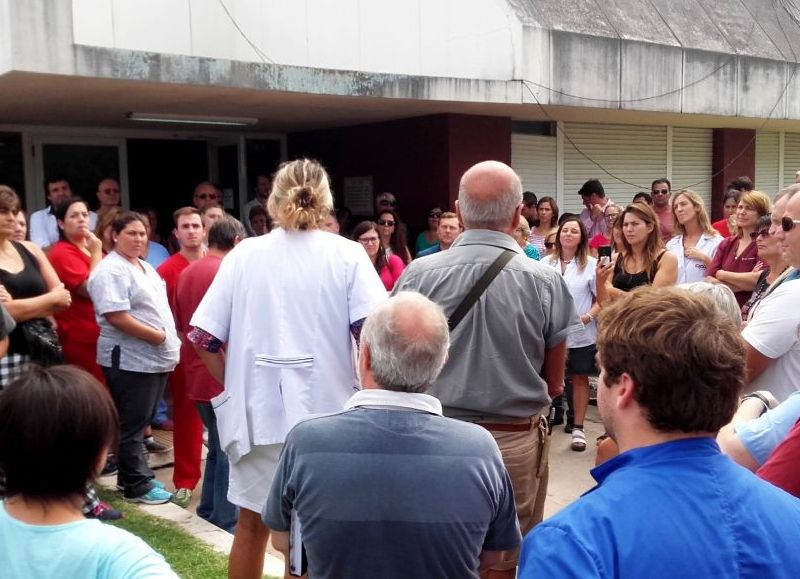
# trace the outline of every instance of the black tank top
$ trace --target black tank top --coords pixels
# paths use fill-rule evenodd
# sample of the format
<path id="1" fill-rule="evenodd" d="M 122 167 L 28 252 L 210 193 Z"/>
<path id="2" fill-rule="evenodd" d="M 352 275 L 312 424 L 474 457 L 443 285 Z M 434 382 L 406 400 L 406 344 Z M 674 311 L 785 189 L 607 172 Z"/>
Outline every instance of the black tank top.
<path id="1" fill-rule="evenodd" d="M 660 261 L 666 250 L 662 250 L 657 257 L 649 271 L 645 270 L 632 274 L 625 272 L 623 264 L 624 260 L 622 256 L 618 258 L 615 264 L 614 273 L 612 279 L 612 286 L 622 291 L 628 292 L 639 286 L 651 284 L 657 272 Z"/>
<path id="2" fill-rule="evenodd" d="M 14 299 L 22 299 L 40 296 L 48 291 L 44 280 L 42 276 L 35 256 L 19 242 L 11 241 L 21 258 L 23 263 L 23 269 L 15 274 L 0 268 L 0 281 Z M 28 354 L 28 348 L 19 324 L 10 335 L 9 353 Z"/>

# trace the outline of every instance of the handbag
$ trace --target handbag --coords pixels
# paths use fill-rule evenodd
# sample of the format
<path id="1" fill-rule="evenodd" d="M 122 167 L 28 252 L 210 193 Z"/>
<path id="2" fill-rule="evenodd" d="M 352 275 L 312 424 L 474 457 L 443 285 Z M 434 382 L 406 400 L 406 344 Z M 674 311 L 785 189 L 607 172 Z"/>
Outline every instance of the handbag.
<path id="1" fill-rule="evenodd" d="M 63 349 L 55 329 L 50 321 L 44 318 L 38 318 L 25 321 L 20 324 L 28 349 L 31 361 L 36 362 L 46 367 L 64 363 Z"/>

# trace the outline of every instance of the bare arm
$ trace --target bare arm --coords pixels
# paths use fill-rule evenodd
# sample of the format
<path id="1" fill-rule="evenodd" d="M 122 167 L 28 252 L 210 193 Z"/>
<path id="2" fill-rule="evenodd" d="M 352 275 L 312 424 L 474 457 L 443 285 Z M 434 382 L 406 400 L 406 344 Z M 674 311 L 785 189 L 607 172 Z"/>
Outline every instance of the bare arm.
<path id="1" fill-rule="evenodd" d="M 119 312 L 111 312 L 104 314 L 107 321 L 118 330 L 124 333 L 144 341 L 154 346 L 162 344 L 166 339 L 165 331 L 154 328 L 138 320 L 132 316 L 126 311 Z"/>
<path id="2" fill-rule="evenodd" d="M 480 553 L 480 560 L 479 571 L 483 572 L 484 571 L 498 564 L 502 561 L 502 557 L 503 551 L 489 551 L 485 550 Z"/>
<path id="3" fill-rule="evenodd" d="M 754 290 L 761 273 L 760 271 L 755 271 L 742 273 L 732 272 L 724 270 L 719 270 L 716 274 L 716 278 L 730 287 L 734 291 L 752 291 Z"/>
<path id="4" fill-rule="evenodd" d="M 567 352 L 566 339 L 559 344 L 551 348 L 545 350 L 544 362 L 542 368 L 542 375 L 548 386 L 548 393 L 550 397 L 555 397 L 563 393 L 565 365 Z"/>
<path id="5" fill-rule="evenodd" d="M 663 254 L 659 263 L 657 271 L 652 283 L 652 288 L 665 287 L 675 285 L 677 280 L 678 266 L 677 257 L 671 252 L 668 251 Z"/>
<path id="6" fill-rule="evenodd" d="M 722 427 L 717 436 L 717 441 L 722 451 L 738 464 L 754 472 L 760 466 L 744 445 L 739 437 L 735 432 L 735 427 L 742 423 L 748 422 L 757 418 L 764 412 L 764 404 L 759 400 L 755 398 L 750 398 L 742 401 L 742 402 L 730 423 Z"/>
<path id="7" fill-rule="evenodd" d="M 91 272 L 102 259 L 102 243 L 99 238 L 89 231 L 87 234 L 87 247 L 90 253 L 90 257 L 89 272 Z M 73 293 L 83 298 L 92 299 L 87 290 L 88 280 L 88 275 L 86 280 L 78 286 L 73 289 Z"/>
<path id="8" fill-rule="evenodd" d="M 748 344 L 746 351 L 746 372 L 747 384 L 751 383 L 771 364 L 775 361 L 775 360 L 764 355 L 751 345 Z"/>
<path id="9" fill-rule="evenodd" d="M 213 353 L 206 350 L 197 344 L 192 343 L 193 347 L 198 356 L 214 379 L 224 386 L 225 363 L 226 364 L 224 352 L 223 350 Z"/>
<path id="10" fill-rule="evenodd" d="M 17 322 L 22 322 L 33 319 L 47 317 L 68 307 L 70 300 L 70 294 L 60 282 L 56 287 L 44 294 L 32 298 L 18 299 L 14 299 L 4 303 L 5 306 L 12 318 Z"/>
<path id="11" fill-rule="evenodd" d="M 273 547 L 283 555 L 285 564 L 284 578 L 288 578 L 291 577 L 290 572 L 290 533 L 286 531 L 278 531 L 270 529 L 269 531 Z"/>

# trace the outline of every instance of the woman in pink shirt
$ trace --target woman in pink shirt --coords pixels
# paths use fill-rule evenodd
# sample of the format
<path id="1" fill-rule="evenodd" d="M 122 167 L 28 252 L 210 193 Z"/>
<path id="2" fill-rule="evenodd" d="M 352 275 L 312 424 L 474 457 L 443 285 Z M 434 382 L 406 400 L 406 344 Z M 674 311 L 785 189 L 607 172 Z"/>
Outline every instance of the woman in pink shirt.
<path id="1" fill-rule="evenodd" d="M 396 255 L 387 255 L 380 241 L 381 237 L 376 223 L 371 221 L 363 221 L 355 227 L 352 234 L 352 238 L 360 243 L 364 248 L 376 269 L 387 291 L 391 291 L 395 283 L 402 273 L 405 267 L 401 258 Z"/>

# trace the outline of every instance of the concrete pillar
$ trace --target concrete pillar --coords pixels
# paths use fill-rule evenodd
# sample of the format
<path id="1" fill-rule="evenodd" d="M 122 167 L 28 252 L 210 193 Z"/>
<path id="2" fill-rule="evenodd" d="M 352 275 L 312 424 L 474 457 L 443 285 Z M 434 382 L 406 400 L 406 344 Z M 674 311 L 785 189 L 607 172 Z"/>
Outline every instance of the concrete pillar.
<path id="1" fill-rule="evenodd" d="M 713 136 L 712 174 L 715 175 L 712 182 L 712 201 L 711 205 L 712 221 L 722 218 L 722 198 L 725 192 L 726 185 L 736 178 L 742 176 L 748 176 L 755 182 L 755 130 L 747 129 L 714 129 Z"/>

